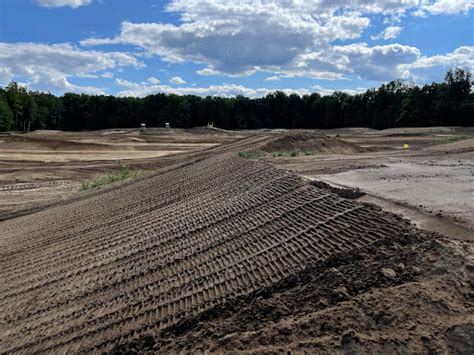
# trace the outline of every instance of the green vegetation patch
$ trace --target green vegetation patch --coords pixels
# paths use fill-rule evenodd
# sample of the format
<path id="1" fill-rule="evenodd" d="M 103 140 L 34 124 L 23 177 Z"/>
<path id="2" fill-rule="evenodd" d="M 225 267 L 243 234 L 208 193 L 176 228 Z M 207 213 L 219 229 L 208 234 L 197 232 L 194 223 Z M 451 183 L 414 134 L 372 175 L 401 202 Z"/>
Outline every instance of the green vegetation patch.
<path id="1" fill-rule="evenodd" d="M 471 136 L 467 135 L 458 135 L 454 136 L 451 136 L 442 138 L 440 141 L 440 143 L 444 144 L 445 143 L 451 143 L 467 139 L 471 138 Z"/>
<path id="2" fill-rule="evenodd" d="M 105 185 L 134 178 L 150 173 L 150 171 L 146 170 L 134 170 L 130 169 L 127 165 L 120 161 L 117 163 L 119 171 L 118 172 L 105 175 L 105 176 L 83 183 L 81 187 L 81 191 L 85 191 L 96 188 L 99 188 Z"/>
<path id="3" fill-rule="evenodd" d="M 462 141 L 466 139 L 472 138 L 474 136 L 460 135 L 456 135 L 458 136 L 453 136 L 442 138 L 440 143 L 453 143 L 458 141 Z"/>
<path id="4" fill-rule="evenodd" d="M 298 150 L 294 149 L 296 150 L 286 151 L 276 151 L 272 152 L 254 151 L 239 151 L 239 156 L 243 158 L 256 159 L 256 158 L 265 157 L 296 157 L 302 155 L 313 155 L 313 152 L 309 151 Z"/>

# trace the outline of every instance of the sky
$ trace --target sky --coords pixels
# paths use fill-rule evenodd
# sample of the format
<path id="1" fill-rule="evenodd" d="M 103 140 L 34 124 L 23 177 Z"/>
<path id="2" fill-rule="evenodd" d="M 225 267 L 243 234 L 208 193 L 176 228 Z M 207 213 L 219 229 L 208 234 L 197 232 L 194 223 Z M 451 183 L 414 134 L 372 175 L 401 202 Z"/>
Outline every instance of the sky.
<path id="1" fill-rule="evenodd" d="M 167 0 L 0 0 L 0 86 L 6 86 L 12 79 L 32 90 L 48 91 L 57 95 L 67 92 L 141 97 L 160 92 L 181 94 L 259 97 L 276 90 L 303 95 L 315 92 L 326 95 L 338 90 L 356 94 L 397 78 L 420 85 L 442 80 L 447 70 L 456 66 L 474 71 L 474 0 Z"/>

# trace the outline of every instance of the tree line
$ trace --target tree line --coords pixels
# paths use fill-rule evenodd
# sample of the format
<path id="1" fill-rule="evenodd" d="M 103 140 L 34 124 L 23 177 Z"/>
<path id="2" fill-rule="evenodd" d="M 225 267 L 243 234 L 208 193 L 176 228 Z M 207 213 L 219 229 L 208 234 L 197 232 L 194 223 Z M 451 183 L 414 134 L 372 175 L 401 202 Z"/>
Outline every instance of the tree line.
<path id="1" fill-rule="evenodd" d="M 25 131 L 40 129 L 91 130 L 121 127 L 139 127 L 142 122 L 151 127 L 163 126 L 168 122 L 173 127 L 205 126 L 212 121 L 215 126 L 227 129 L 369 127 L 379 129 L 398 127 L 439 126 L 472 126 L 474 122 L 474 95 L 471 91 L 471 72 L 456 68 L 446 73 L 444 82 L 428 84 L 421 87 L 396 80 L 359 94 L 352 95 L 342 92 L 336 92 L 326 97 L 317 93 L 301 96 L 277 91 L 260 98 L 249 98 L 242 96 L 230 98 L 208 96 L 180 95 L 159 93 L 142 98 L 103 96 L 67 93 L 60 97 L 44 92 L 30 91 L 14 82 L 0 90 L 0 131 L 12 130 Z"/>

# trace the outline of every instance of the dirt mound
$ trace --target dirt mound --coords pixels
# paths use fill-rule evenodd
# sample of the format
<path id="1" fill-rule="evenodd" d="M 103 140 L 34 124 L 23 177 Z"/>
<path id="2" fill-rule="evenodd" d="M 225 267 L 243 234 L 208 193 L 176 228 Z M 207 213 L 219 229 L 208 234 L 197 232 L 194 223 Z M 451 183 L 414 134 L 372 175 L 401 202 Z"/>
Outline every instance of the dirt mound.
<path id="1" fill-rule="evenodd" d="M 380 241 L 365 247 L 337 254 L 324 261 L 308 265 L 302 272 L 290 276 L 272 286 L 216 307 L 195 318 L 184 320 L 156 335 L 143 336 L 135 341 L 118 344 L 114 350 L 123 353 L 152 350 L 160 353 L 177 352 L 187 353 L 213 351 L 218 353 L 232 351 L 276 353 L 290 352 L 343 353 L 471 353 L 474 345 L 474 325 L 470 316 L 472 304 L 469 295 L 469 267 L 464 264 L 469 253 L 469 245 L 449 243 L 432 235 L 409 236 L 402 235 Z"/>
<path id="2" fill-rule="evenodd" d="M 355 144 L 336 138 L 331 138 L 324 135 L 305 133 L 290 133 L 279 136 L 260 147 L 260 150 L 266 152 L 280 152 L 297 151 L 314 154 L 346 154 L 364 152 L 366 149 Z"/>
<path id="3" fill-rule="evenodd" d="M 35 149 L 62 150 L 91 150 L 110 149 L 107 145 L 96 143 L 87 143 L 71 141 L 71 140 L 41 137 L 30 135 L 25 135 L 13 134 L 0 138 L 0 147 L 7 149 L 14 149 L 18 148 L 25 149 Z"/>

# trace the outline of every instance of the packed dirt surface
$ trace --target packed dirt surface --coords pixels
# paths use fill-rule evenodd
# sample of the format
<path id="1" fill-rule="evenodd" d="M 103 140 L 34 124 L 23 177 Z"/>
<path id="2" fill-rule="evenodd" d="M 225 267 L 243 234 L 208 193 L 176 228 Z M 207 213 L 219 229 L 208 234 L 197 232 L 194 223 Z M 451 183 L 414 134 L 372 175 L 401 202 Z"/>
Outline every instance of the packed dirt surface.
<path id="1" fill-rule="evenodd" d="M 127 160 L 131 164 L 152 169 L 153 173 L 124 183 L 78 193 L 5 218 L 0 227 L 0 353 L 150 352 L 165 353 L 206 351 L 380 353 L 420 353 L 434 352 L 471 353 L 474 349 L 474 306 L 472 298 L 473 244 L 470 220 L 433 215 L 428 216 L 447 228 L 438 233 L 418 228 L 411 222 L 363 199 L 372 198 L 415 209 L 417 213 L 427 213 L 425 209 L 370 194 L 364 188 L 336 186 L 326 178 L 346 172 L 359 171 L 393 163 L 386 156 L 413 161 L 430 157 L 434 164 L 466 154 L 465 163 L 473 165 L 470 139 L 443 142 L 444 136 L 459 137 L 459 129 L 442 129 L 441 139 L 435 131 L 373 131 L 359 128 L 317 133 L 326 141 L 333 137 L 364 149 L 359 151 L 251 159 L 239 157 L 239 152 L 255 150 L 294 134 L 283 131 L 230 132 L 203 128 L 175 133 L 155 131 L 142 135 L 120 130 L 88 133 L 35 133 L 62 136 L 81 143 L 129 145 L 135 138 L 148 140 L 151 144 L 180 142 L 212 144 L 161 157 Z M 45 182 L 60 176 L 70 176 L 70 181 L 81 182 L 74 174 L 110 169 L 110 161 L 32 163 L 27 167 L 5 161 L 0 166 L 5 177 L 25 179 L 19 184 L 29 184 L 28 174 Z M 466 191 L 472 188 L 472 176 L 452 182 Z M 110 141 L 97 142 L 96 136 L 111 136 Z M 399 138 L 387 144 L 383 137 Z M 409 150 L 400 149 L 408 138 Z M 29 190 L 20 196 L 33 196 Z"/>
<path id="2" fill-rule="evenodd" d="M 25 134 L 0 134 L 0 221 L 44 208 L 52 203 L 63 201 L 78 193 L 83 183 L 117 170 L 117 162 L 121 161 L 133 168 L 153 169 L 162 164 L 160 158 L 168 156 L 183 155 L 210 148 L 239 139 L 242 135 L 218 129 L 197 128 L 185 130 L 181 129 L 165 129 L 149 128 L 145 134 L 141 134 L 136 130 L 110 130 L 87 132 L 37 131 Z"/>
<path id="3" fill-rule="evenodd" d="M 379 131 L 348 129 L 332 131 L 338 138 L 373 151 L 356 154 L 330 154 L 302 155 L 294 157 L 266 157 L 271 163 L 310 179 L 324 182 L 340 188 L 357 188 L 368 196 L 362 199 L 368 202 L 375 202 L 390 210 L 416 216 L 416 222 L 423 227 L 435 226 L 433 230 L 438 231 L 439 224 L 433 222 L 432 217 L 438 217 L 468 230 L 464 232 L 455 232 L 464 235 L 474 233 L 474 131 L 470 128 L 443 128 L 398 129 Z M 403 149 L 404 144 L 408 144 L 408 149 Z M 413 209 L 421 213 L 413 213 Z"/>

